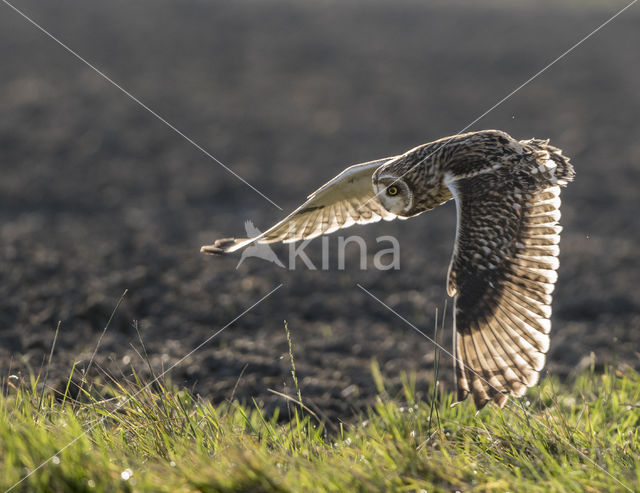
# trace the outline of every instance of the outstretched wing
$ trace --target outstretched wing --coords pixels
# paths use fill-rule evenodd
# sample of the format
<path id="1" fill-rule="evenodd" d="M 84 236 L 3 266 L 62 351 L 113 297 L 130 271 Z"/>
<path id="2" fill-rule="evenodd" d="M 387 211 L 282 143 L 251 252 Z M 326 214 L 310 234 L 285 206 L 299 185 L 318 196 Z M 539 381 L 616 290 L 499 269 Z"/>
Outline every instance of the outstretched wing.
<path id="1" fill-rule="evenodd" d="M 250 238 L 229 238 L 218 240 L 212 245 L 201 247 L 201 253 L 218 254 L 233 252 L 253 243 L 290 242 L 318 237 L 352 225 L 376 222 L 382 219 L 389 221 L 398 217 L 385 209 L 375 195 L 372 184 L 372 175 L 377 168 L 395 158 L 391 157 L 351 166 L 310 195 L 307 201 L 281 221 L 260 235 Z"/>
<path id="2" fill-rule="evenodd" d="M 449 272 L 447 291 L 455 298 L 454 314 L 456 369 L 458 400 L 462 400 L 472 393 L 477 409 L 481 408 L 491 400 L 503 407 L 509 393 L 519 397 L 538 380 L 539 371 L 543 368 L 549 341 L 552 294 L 557 275 L 560 233 L 560 188 L 557 183 L 565 184 L 573 178 L 573 170 L 566 159 L 559 154 L 540 165 L 536 163 L 532 174 L 505 168 L 462 179 L 448 179 L 446 183 L 455 198 L 458 215 L 456 242 Z"/>

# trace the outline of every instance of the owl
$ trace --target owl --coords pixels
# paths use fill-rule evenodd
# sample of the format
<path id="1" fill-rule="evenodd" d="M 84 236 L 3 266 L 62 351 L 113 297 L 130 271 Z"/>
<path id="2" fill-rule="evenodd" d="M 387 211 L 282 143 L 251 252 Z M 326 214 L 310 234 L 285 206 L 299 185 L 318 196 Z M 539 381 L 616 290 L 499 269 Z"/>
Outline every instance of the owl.
<path id="1" fill-rule="evenodd" d="M 290 242 L 317 237 L 352 225 L 411 218 L 453 199 L 456 203 L 457 217 L 456 237 L 447 278 L 447 292 L 454 300 L 454 363 L 458 402 L 471 394 L 478 410 L 492 401 L 502 408 L 510 395 L 518 397 L 537 382 L 549 348 L 552 293 L 557 278 L 560 232 L 560 190 L 575 177 L 573 167 L 559 149 L 542 140 L 517 140 L 499 130 L 485 130 L 448 137 L 416 147 L 403 154 L 351 166 L 311 194 L 306 202 L 277 224 L 256 237 L 222 239 L 200 250 L 210 255 L 229 253 L 255 243 Z"/>

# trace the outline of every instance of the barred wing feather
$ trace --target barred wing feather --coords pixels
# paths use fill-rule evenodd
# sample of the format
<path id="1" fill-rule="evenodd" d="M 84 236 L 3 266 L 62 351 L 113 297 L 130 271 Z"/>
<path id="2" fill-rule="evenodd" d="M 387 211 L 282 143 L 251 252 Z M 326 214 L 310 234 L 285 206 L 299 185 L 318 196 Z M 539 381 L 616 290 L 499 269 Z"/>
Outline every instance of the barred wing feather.
<path id="1" fill-rule="evenodd" d="M 454 319 L 454 339 L 458 400 L 464 400 L 471 392 L 478 410 L 491 400 L 502 407 L 510 394 L 520 396 L 537 381 L 548 351 L 552 294 L 557 275 L 560 233 L 560 189 L 559 185 L 515 182 L 506 171 L 501 177 L 497 172 L 447 182 L 454 196 L 458 213 L 457 237 L 450 269 L 447 288 L 450 295 L 455 296 Z"/>
<path id="2" fill-rule="evenodd" d="M 382 219 L 389 221 L 398 217 L 385 209 L 375 195 L 372 184 L 372 175 L 377 168 L 395 158 L 391 157 L 350 166 L 309 196 L 307 201 L 285 218 L 261 234 L 251 238 L 229 238 L 218 240 L 212 245 L 204 246 L 200 249 L 203 253 L 220 254 L 233 252 L 254 243 L 293 242 L 305 239 L 309 239 L 357 224 L 364 224 L 376 222 Z"/>

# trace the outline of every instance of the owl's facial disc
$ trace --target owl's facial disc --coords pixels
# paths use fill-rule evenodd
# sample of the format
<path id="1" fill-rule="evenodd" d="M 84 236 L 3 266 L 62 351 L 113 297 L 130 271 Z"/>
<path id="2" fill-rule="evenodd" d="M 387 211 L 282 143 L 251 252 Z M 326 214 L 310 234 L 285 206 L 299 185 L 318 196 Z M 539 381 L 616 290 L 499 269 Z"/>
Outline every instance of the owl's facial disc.
<path id="1" fill-rule="evenodd" d="M 413 196 L 407 184 L 403 179 L 390 175 L 382 175 L 375 178 L 374 183 L 374 189 L 378 199 L 382 204 L 384 208 L 393 213 L 401 216 L 411 209 L 413 202 Z"/>

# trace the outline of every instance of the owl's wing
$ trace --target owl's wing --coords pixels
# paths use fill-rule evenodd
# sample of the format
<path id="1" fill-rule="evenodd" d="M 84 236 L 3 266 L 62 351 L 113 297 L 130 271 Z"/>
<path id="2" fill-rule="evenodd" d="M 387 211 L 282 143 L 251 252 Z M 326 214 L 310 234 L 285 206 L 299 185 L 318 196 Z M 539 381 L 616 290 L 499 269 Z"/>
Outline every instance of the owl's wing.
<path id="1" fill-rule="evenodd" d="M 463 400 L 471 392 L 478 410 L 492 400 L 502 408 L 509 395 L 522 396 L 528 387 L 534 385 L 544 364 L 549 341 L 552 294 L 557 275 L 560 233 L 560 188 L 557 183 L 566 184 L 573 176 L 540 182 L 540 175 L 527 178 L 508 171 L 501 173 L 496 171 L 460 179 L 450 179 L 446 181 L 455 199 L 458 214 L 456 240 L 450 268 L 447 288 L 450 296 L 455 296 L 454 315 L 454 338 L 458 400 Z"/>
<path id="2" fill-rule="evenodd" d="M 216 241 L 213 245 L 203 246 L 201 252 L 211 254 L 231 253 L 253 243 L 292 242 L 304 239 L 309 239 L 357 224 L 363 224 L 376 222 L 382 219 L 389 221 L 398 217 L 385 209 L 375 195 L 372 184 L 372 175 L 377 168 L 396 157 L 386 158 L 350 166 L 309 196 L 307 201 L 285 218 L 261 234 L 251 238 L 227 238 Z"/>

